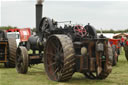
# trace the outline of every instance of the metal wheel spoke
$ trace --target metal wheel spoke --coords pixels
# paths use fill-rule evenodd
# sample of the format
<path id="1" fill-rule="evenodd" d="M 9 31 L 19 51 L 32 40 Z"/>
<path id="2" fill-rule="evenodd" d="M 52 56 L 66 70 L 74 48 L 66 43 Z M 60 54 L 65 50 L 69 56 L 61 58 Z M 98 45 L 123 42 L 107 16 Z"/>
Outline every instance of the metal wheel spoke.
<path id="1" fill-rule="evenodd" d="M 18 57 L 20 57 L 22 55 L 18 53 L 17 56 Z"/>
<path id="2" fill-rule="evenodd" d="M 19 68 L 23 68 L 23 63 L 21 62 L 19 63 L 17 63 L 17 65 Z"/>
<path id="3" fill-rule="evenodd" d="M 96 76 L 92 73 L 89 74 L 94 78 L 96 78 Z"/>
<path id="4" fill-rule="evenodd" d="M 59 44 L 58 39 L 55 39 L 54 44 L 56 47 L 57 48 L 61 47 L 60 46 L 60 42 Z"/>
<path id="5" fill-rule="evenodd" d="M 22 62 L 20 65 L 21 65 L 21 69 L 25 68 L 24 67 Z"/>
<path id="6" fill-rule="evenodd" d="M 63 52 L 63 48 L 61 48 L 63 47 L 59 48 L 59 52 L 62 53 Z"/>
<path id="7" fill-rule="evenodd" d="M 55 49 L 57 48 L 53 42 L 51 42 L 52 47 Z"/>
<path id="8" fill-rule="evenodd" d="M 60 55 L 61 59 L 60 59 L 63 64 L 64 62 L 63 56 L 64 56 L 63 52 L 63 48 L 61 48 L 60 53 Z"/>
<path id="9" fill-rule="evenodd" d="M 56 51 L 57 51 L 57 53 L 61 56 L 63 54 L 63 50 L 62 46 L 59 46 Z"/>
<path id="10" fill-rule="evenodd" d="M 17 67 L 20 67 L 21 65 L 21 63 L 17 63 Z"/>
<path id="11" fill-rule="evenodd" d="M 56 64 L 56 62 L 53 63 L 49 65 L 48 66 L 48 67 L 52 66 Z"/>
<path id="12" fill-rule="evenodd" d="M 88 72 L 84 74 L 86 75 L 85 76 L 90 79 L 96 79 L 97 78 L 92 72 Z"/>
<path id="13" fill-rule="evenodd" d="M 18 62 L 22 62 L 24 60 L 21 58 L 22 57 L 18 58 Z"/>
<path id="14" fill-rule="evenodd" d="M 57 67 L 54 73 L 55 74 L 59 71 L 59 67 L 58 69 Z"/>
<path id="15" fill-rule="evenodd" d="M 51 55 L 52 57 L 56 55 L 52 53 L 46 53 L 46 55 Z"/>
<path id="16" fill-rule="evenodd" d="M 55 51 L 57 54 L 60 50 L 60 47 L 62 47 L 58 44 L 60 46 L 55 45 L 56 47 Z"/>

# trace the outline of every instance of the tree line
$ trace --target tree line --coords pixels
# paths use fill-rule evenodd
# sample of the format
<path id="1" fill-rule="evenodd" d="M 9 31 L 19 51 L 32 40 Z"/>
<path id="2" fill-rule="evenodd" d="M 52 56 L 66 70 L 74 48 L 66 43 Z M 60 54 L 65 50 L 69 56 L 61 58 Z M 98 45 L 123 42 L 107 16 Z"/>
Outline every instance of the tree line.
<path id="1" fill-rule="evenodd" d="M 127 29 L 121 30 L 112 30 L 114 29 L 106 30 L 102 30 L 102 33 L 128 33 L 128 27 Z M 8 26 L 2 26 L 1 28 L 0 26 L 0 30 L 3 30 L 14 29 L 18 27 Z M 31 31 L 34 32 L 37 30 L 35 28 L 31 28 Z M 101 33 L 101 31 L 99 30 L 97 30 L 97 33 Z"/>
<path id="2" fill-rule="evenodd" d="M 6 26 L 2 26 L 1 25 L 0 30 L 3 30 L 14 29 L 18 27 Z"/>
<path id="3" fill-rule="evenodd" d="M 128 33 L 128 29 L 120 30 L 115 30 L 112 29 L 108 30 L 102 30 L 103 33 L 115 33 L 113 34 L 118 33 Z M 97 30 L 97 33 L 101 33 L 101 31 L 99 30 Z"/>

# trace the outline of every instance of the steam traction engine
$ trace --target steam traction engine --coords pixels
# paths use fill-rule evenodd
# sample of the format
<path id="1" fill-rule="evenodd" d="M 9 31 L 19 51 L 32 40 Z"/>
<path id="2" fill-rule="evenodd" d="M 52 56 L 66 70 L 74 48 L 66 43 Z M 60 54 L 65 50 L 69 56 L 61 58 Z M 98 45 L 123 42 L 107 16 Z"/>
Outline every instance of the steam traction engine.
<path id="1" fill-rule="evenodd" d="M 35 52 L 32 53 L 34 54 L 28 54 L 27 48 L 20 46 L 17 50 L 16 67 L 18 72 L 21 73 L 27 73 L 28 66 L 32 64 L 37 64 L 42 62 L 43 60 L 45 68 L 45 69 L 48 76 L 51 80 L 58 81 L 66 81 L 70 79 L 75 72 L 79 72 L 84 74 L 87 78 L 92 79 L 104 79 L 111 73 L 112 67 L 111 59 L 112 55 L 112 50 L 109 44 L 107 39 L 103 36 L 98 37 L 95 29 L 90 25 L 89 24 L 84 27 L 77 25 L 76 26 L 66 25 L 62 28 L 63 27 L 58 27 L 58 22 L 52 19 L 45 17 L 41 19 L 42 15 L 42 4 L 39 2 L 36 6 L 37 17 L 36 18 L 37 20 L 36 35 L 32 35 L 28 40 L 29 48 L 30 49 L 34 51 L 36 50 L 40 51 L 39 52 L 38 56 L 37 53 L 35 58 Z M 37 23 L 41 20 L 40 24 Z"/>

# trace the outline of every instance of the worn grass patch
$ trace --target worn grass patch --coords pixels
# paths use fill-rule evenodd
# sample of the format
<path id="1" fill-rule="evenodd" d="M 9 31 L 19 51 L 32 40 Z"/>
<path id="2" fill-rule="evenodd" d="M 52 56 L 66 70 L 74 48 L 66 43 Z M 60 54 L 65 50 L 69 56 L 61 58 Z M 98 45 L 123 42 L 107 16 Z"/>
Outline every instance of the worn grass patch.
<path id="1" fill-rule="evenodd" d="M 83 75 L 79 73 L 75 73 L 73 76 L 73 77 L 70 81 L 66 82 L 56 82 L 49 80 L 46 74 L 44 69 L 43 64 L 35 65 L 31 68 L 29 68 L 29 70 L 27 74 L 19 74 L 17 73 L 15 68 L 4 68 L 4 65 L 2 64 L 0 64 L 0 85 L 128 85 L 128 63 L 125 58 L 124 54 L 124 50 L 119 57 L 119 61 L 117 65 L 118 66 L 113 67 L 112 73 L 111 73 L 107 79 L 103 80 L 94 80 L 86 79 Z"/>

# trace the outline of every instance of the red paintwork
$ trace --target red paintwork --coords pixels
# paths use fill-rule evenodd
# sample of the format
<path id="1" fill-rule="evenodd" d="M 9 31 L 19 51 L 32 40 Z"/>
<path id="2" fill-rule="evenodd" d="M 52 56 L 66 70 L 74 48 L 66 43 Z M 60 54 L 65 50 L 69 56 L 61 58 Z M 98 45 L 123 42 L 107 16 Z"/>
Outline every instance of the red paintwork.
<path id="1" fill-rule="evenodd" d="M 116 45 L 117 48 L 121 48 L 119 47 L 120 41 L 120 39 L 109 39 L 110 45 L 113 46 L 111 45 Z"/>
<path id="2" fill-rule="evenodd" d="M 126 41 L 126 45 L 128 46 L 128 41 Z"/>
<path id="3" fill-rule="evenodd" d="M 84 35 L 85 37 L 87 33 L 86 32 L 85 28 L 83 26 L 77 25 L 73 28 L 77 33 L 77 35 L 79 35 L 83 37 Z"/>
<path id="4" fill-rule="evenodd" d="M 121 40 L 123 42 L 126 40 L 122 37 Z"/>
<path id="5" fill-rule="evenodd" d="M 121 33 L 112 37 L 115 38 L 122 38 L 120 37 L 124 36 L 128 38 L 128 34 L 126 33 Z"/>
<path id="6" fill-rule="evenodd" d="M 20 36 L 21 43 L 22 42 L 28 41 L 28 39 L 31 35 L 31 33 L 30 28 L 16 29 L 18 28 L 14 29 L 9 29 L 5 31 L 8 32 L 19 32 Z"/>
<path id="7" fill-rule="evenodd" d="M 16 28 L 14 29 L 9 29 L 5 31 L 7 32 L 19 32 L 21 30 Z"/>

